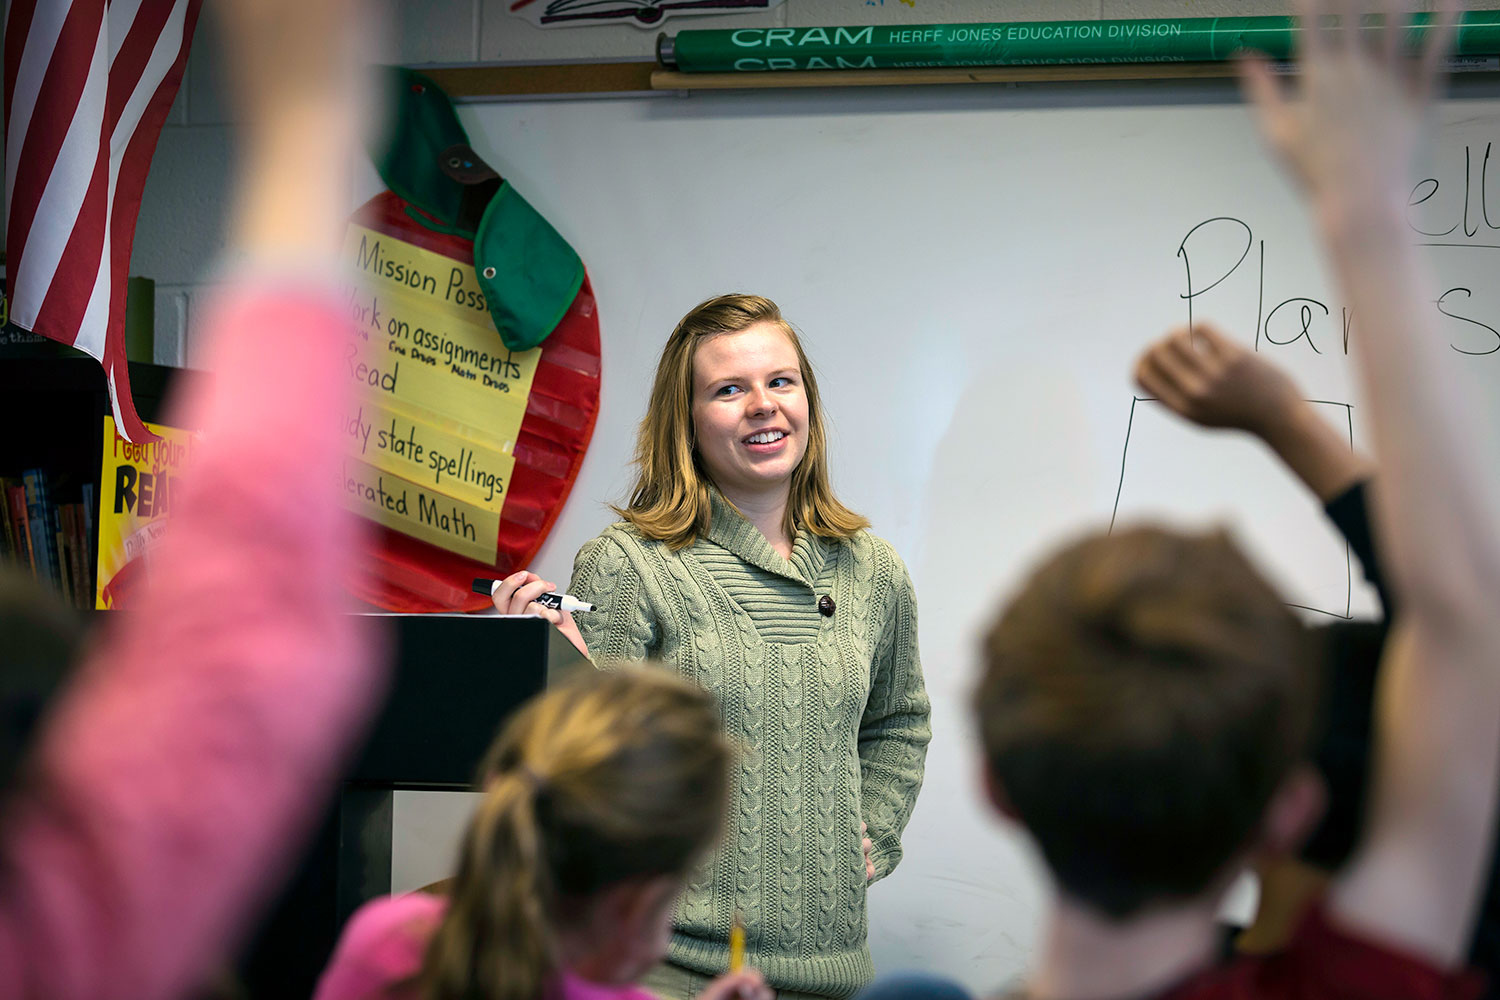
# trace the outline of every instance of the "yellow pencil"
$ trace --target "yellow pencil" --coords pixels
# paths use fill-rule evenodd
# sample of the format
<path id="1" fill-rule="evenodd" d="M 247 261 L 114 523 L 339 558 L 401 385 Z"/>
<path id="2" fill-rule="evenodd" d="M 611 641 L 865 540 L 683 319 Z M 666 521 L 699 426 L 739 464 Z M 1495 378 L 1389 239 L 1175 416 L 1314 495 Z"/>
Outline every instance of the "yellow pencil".
<path id="1" fill-rule="evenodd" d="M 733 919 L 729 935 L 729 973 L 737 973 L 743 968 L 745 953 L 745 929 L 737 914 Z"/>

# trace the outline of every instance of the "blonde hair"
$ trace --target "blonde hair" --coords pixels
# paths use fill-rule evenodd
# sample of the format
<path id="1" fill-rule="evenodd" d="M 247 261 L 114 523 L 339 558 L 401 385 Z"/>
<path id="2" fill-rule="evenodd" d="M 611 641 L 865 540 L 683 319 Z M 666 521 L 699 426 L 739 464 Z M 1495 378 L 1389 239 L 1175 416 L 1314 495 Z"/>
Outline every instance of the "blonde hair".
<path id="1" fill-rule="evenodd" d="M 710 490 L 712 481 L 695 450 L 692 408 L 694 389 L 693 361 L 699 344 L 711 337 L 742 331 L 758 323 L 773 323 L 786 334 L 796 353 L 808 401 L 808 442 L 805 454 L 792 475 L 784 528 L 789 538 L 801 530 L 830 538 L 849 538 L 870 525 L 867 519 L 844 506 L 833 493 L 827 470 L 827 441 L 816 378 L 798 337 L 775 303 L 761 296 L 730 294 L 712 298 L 696 306 L 682 319 L 669 337 L 657 366 L 647 412 L 640 426 L 635 461 L 639 472 L 627 506 L 613 508 L 646 537 L 666 542 L 673 549 L 683 548 L 708 531 L 711 518 Z"/>
<path id="2" fill-rule="evenodd" d="M 422 995 L 431 1000 L 534 1000 L 546 994 L 558 974 L 553 929 L 582 915 L 598 892 L 628 879 L 685 874 L 719 833 L 726 805 L 732 753 L 710 694 L 657 666 L 588 673 L 553 688 L 524 707 L 502 731 L 483 764 L 487 791 L 467 829 L 448 909 L 427 950 L 419 980 Z"/>

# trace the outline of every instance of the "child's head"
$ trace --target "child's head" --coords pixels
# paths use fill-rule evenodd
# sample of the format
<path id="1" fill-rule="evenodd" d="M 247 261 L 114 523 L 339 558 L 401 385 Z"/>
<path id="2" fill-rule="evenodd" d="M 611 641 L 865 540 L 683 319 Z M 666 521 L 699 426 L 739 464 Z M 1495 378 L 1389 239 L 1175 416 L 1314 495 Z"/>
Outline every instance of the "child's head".
<path id="1" fill-rule="evenodd" d="M 540 695 L 513 718 L 492 747 L 483 770 L 487 788 L 467 831 L 448 912 L 429 948 L 422 976 L 427 996 L 444 1000 L 482 995 L 493 1000 L 535 1000 L 566 961 L 570 942 L 592 941 L 590 978 L 634 979 L 661 958 L 669 936 L 673 902 L 686 876 L 718 835 L 726 805 L 732 754 L 711 695 L 657 666 L 588 673 Z"/>
<path id="2" fill-rule="evenodd" d="M 1192 899 L 1217 886 L 1237 857 L 1257 846 L 1285 847 L 1302 834 L 1318 810 L 1317 786 L 1300 767 L 1314 706 L 1316 677 L 1303 627 L 1224 533 L 1185 535 L 1148 527 L 1078 541 L 1045 561 L 1001 614 L 986 638 L 984 675 L 974 698 L 993 795 L 1000 806 L 1030 830 L 1063 892 L 1115 920 L 1127 917 L 1154 903 Z"/>

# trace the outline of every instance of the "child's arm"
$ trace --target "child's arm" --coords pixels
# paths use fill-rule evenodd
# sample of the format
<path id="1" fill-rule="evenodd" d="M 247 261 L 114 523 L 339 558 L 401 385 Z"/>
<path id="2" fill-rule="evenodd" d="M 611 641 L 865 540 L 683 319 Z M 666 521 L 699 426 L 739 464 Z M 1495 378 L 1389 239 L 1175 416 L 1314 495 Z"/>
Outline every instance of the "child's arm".
<path id="1" fill-rule="evenodd" d="M 1369 461 L 1357 452 L 1303 399 L 1294 382 L 1280 369 L 1254 352 L 1248 351 L 1208 324 L 1199 323 L 1191 330 L 1181 328 L 1149 347 L 1136 362 L 1135 377 L 1138 385 L 1178 415 L 1203 427 L 1244 430 L 1262 439 L 1323 503 L 1328 503 L 1356 482 L 1369 478 L 1372 471 Z"/>
<path id="2" fill-rule="evenodd" d="M 333 274 L 347 196 L 341 186 L 350 161 L 349 105 L 324 84 L 337 71 L 351 0 L 238 0 L 221 5 L 239 58 L 253 65 L 237 79 L 248 94 L 250 172 L 242 185 L 236 247 L 246 256 L 194 328 L 194 337 L 210 336 L 211 381 L 168 421 L 204 432 L 188 470 L 174 488 L 172 520 L 151 565 L 152 576 L 141 607 L 111 618 L 105 640 L 85 664 L 41 735 L 30 780 L 8 804 L 0 854 L 0 997 L 142 998 L 186 995 L 231 949 L 295 857 L 297 842 L 323 805 L 343 756 L 379 695 L 384 675 L 341 587 L 361 547 L 359 525 L 343 511 L 336 480 L 343 447 L 336 426 L 349 394 L 344 313 Z"/>
<path id="3" fill-rule="evenodd" d="M 1357 555 L 1388 616 L 1393 606 L 1384 584 L 1384 573 L 1371 540 L 1365 506 L 1365 484 L 1373 477 L 1374 465 L 1317 412 L 1286 373 L 1259 354 L 1245 349 L 1210 325 L 1200 322 L 1191 329 L 1182 328 L 1150 346 L 1138 359 L 1134 372 L 1136 383 L 1174 413 L 1202 427 L 1241 430 L 1260 438 L 1324 505 L 1328 515 Z"/>
<path id="4" fill-rule="evenodd" d="M 1500 784 L 1500 617 L 1493 612 L 1493 595 L 1500 586 L 1500 547 L 1494 518 L 1500 472 L 1494 456 L 1465 449 L 1476 411 L 1460 383 L 1444 371 L 1440 339 L 1433 334 L 1431 300 L 1404 218 L 1410 163 L 1447 31 L 1434 31 L 1415 72 L 1403 48 L 1402 31 L 1314 29 L 1306 32 L 1299 101 L 1289 101 L 1264 60 L 1247 61 L 1244 77 L 1269 141 L 1305 188 L 1344 293 L 1357 317 L 1356 362 L 1370 410 L 1380 477 L 1375 486 L 1377 526 L 1402 618 L 1388 648 L 1380 680 L 1375 795 L 1365 847 L 1335 888 L 1332 904 L 1341 921 L 1445 966 L 1456 965 L 1465 953 L 1489 852 L 1496 791 Z M 1368 4 L 1303 0 L 1304 24 L 1337 10 L 1347 18 L 1368 13 Z M 1379 9 L 1391 24 L 1404 19 L 1389 3 Z"/>

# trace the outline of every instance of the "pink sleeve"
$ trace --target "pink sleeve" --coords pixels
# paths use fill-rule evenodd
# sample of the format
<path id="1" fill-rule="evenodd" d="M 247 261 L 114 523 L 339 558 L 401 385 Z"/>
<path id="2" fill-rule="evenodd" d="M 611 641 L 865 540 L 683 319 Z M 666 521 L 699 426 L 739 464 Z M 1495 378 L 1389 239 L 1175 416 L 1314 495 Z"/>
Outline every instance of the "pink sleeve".
<path id="1" fill-rule="evenodd" d="M 343 755 L 369 713 L 386 675 L 372 663 L 366 630 L 348 610 L 340 583 L 356 550 L 358 525 L 342 509 L 335 485 L 341 446 L 336 425 L 351 383 L 343 369 L 344 322 L 334 295 L 243 287 L 223 295 L 202 328 L 217 335 L 209 389 L 187 400 L 177 425 L 203 429 L 204 438 L 177 496 L 170 530 L 151 562 L 151 584 L 140 610 L 119 613 L 43 734 L 34 778 L 8 807 L 0 862 L 0 997 L 155 998 L 179 996 L 218 963 L 286 869 L 290 847 L 315 817 Z"/>
<path id="2" fill-rule="evenodd" d="M 396 897 L 381 898 L 368 903 L 351 917 L 314 993 L 313 1000 L 391 1000 L 419 995 L 414 980 L 420 971 L 427 946 L 442 917 L 445 904 L 439 897 L 419 892 Z"/>

